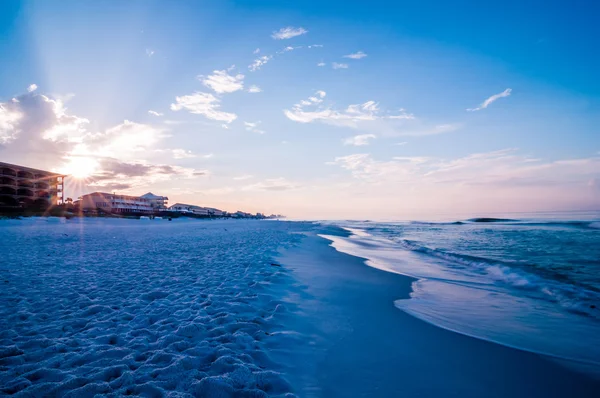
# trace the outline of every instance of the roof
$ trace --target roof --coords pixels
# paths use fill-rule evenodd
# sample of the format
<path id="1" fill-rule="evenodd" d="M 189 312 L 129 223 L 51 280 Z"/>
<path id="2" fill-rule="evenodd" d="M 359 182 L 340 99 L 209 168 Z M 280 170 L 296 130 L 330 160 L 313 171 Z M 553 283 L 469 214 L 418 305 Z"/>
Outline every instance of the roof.
<path id="1" fill-rule="evenodd" d="M 0 163 L 0 167 L 12 168 L 18 170 L 27 171 L 33 173 L 40 174 L 44 174 L 50 176 L 55 176 L 59 177 L 62 176 L 62 177 L 66 176 L 65 174 L 61 174 L 48 171 L 39 169 L 31 168 L 23 166 L 12 164 L 1 162 Z"/>
<path id="2" fill-rule="evenodd" d="M 118 194 L 114 193 L 98 192 L 93 192 L 91 193 L 82 195 L 82 197 L 89 196 L 115 196 L 133 198 L 137 198 L 148 199 L 138 196 L 132 195 Z"/>
<path id="3" fill-rule="evenodd" d="M 152 194 L 154 193 L 149 192 L 141 196 L 142 198 L 149 199 L 156 199 L 161 200 L 159 199 L 167 200 L 169 199 L 165 196 L 160 196 Z"/>

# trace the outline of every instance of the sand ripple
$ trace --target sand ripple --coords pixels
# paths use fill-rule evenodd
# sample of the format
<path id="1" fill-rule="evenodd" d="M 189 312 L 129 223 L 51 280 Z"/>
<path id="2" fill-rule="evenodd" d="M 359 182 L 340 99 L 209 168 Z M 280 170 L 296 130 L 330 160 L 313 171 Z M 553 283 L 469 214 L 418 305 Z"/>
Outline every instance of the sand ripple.
<path id="1" fill-rule="evenodd" d="M 289 224 L 282 222 L 209 222 L 187 221 L 88 220 L 55 223 L 39 220 L 7 221 L 0 225 L 0 249 L 2 253 L 0 278 L 0 392 L 20 396 L 84 397 L 99 394 L 109 395 L 244 397 L 287 396 L 292 390 L 279 366 L 270 359 L 267 347 L 285 346 L 288 334 L 281 325 L 282 317 L 289 316 L 289 305 L 283 301 L 289 276 L 284 268 L 271 266 L 271 259 L 278 247 L 298 241 L 298 235 L 288 234 Z"/>

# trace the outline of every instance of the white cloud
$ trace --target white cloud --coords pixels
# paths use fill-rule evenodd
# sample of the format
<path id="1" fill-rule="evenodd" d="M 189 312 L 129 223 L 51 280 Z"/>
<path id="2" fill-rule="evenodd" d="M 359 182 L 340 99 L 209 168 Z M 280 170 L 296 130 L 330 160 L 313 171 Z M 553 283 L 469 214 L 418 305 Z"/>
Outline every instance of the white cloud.
<path id="1" fill-rule="evenodd" d="M 32 84 L 28 87 L 27 91 L 31 93 L 31 92 L 35 91 L 38 87 L 36 84 Z"/>
<path id="2" fill-rule="evenodd" d="M 260 53 L 261 49 L 260 51 L 260 48 L 256 48 L 253 52 L 253 54 L 256 54 Z"/>
<path id="3" fill-rule="evenodd" d="M 173 158 L 178 159 L 193 158 L 197 157 L 192 151 L 183 149 L 174 149 L 171 151 L 173 155 Z"/>
<path id="4" fill-rule="evenodd" d="M 517 149 L 505 149 L 482 153 L 477 153 L 454 159 L 448 159 L 428 157 L 395 157 L 388 160 L 378 160 L 367 154 L 355 154 L 336 158 L 327 164 L 339 166 L 350 172 L 353 177 L 362 182 L 382 187 L 391 187 L 390 183 L 408 184 L 405 187 L 434 187 L 436 193 L 457 194 L 459 198 L 470 197 L 465 192 L 470 189 L 471 194 L 480 195 L 490 194 L 492 198 L 497 198 L 498 193 L 506 194 L 511 192 L 508 197 L 512 199 L 519 198 L 519 203 L 528 196 L 515 190 L 534 190 L 529 192 L 535 194 L 537 202 L 551 192 L 558 196 L 568 187 L 571 192 L 574 188 L 581 194 L 589 193 L 589 181 L 597 176 L 597 170 L 600 170 L 600 157 L 561 160 L 555 161 L 544 161 L 519 154 Z"/>
<path id="5" fill-rule="evenodd" d="M 49 142 L 56 142 L 73 143 L 80 139 L 85 133 L 86 125 L 90 122 L 86 119 L 67 114 L 67 110 L 60 99 L 54 99 L 31 90 L 31 85 L 27 93 L 0 104 L 0 143 L 7 143 L 19 140 L 23 148 L 27 147 L 29 141 L 36 145 L 42 142 L 40 138 Z"/>
<path id="6" fill-rule="evenodd" d="M 323 62 L 319 62 L 317 65 L 317 66 L 322 67 L 326 65 L 327 64 Z"/>
<path id="7" fill-rule="evenodd" d="M 68 113 L 62 101 L 34 92 L 30 92 L 19 96 L 13 101 L 0 104 L 0 156 L 3 160 L 27 164 L 77 176 L 86 173 L 87 179 L 73 189 L 80 191 L 72 194 L 82 194 L 81 189 L 111 189 L 125 190 L 134 186 L 138 187 L 157 181 L 171 180 L 175 178 L 190 178 L 207 172 L 163 164 L 154 164 L 148 160 L 140 160 L 140 156 L 157 154 L 155 148 L 160 141 L 169 135 L 164 128 L 129 121 L 125 121 L 102 132 L 89 132 L 89 120 Z"/>
<path id="8" fill-rule="evenodd" d="M 284 178 L 275 178 L 273 179 L 267 179 L 261 182 L 244 187 L 243 190 L 248 190 L 271 191 L 284 191 L 299 188 L 300 186 L 299 184 L 289 181 Z"/>
<path id="9" fill-rule="evenodd" d="M 281 28 L 279 31 L 274 31 L 271 37 L 277 40 L 288 39 L 308 33 L 308 31 L 302 27 L 296 28 L 290 26 L 290 27 Z"/>
<path id="10" fill-rule="evenodd" d="M 252 85 L 248 88 L 248 92 L 251 93 L 258 93 L 262 92 L 262 89 L 256 85 Z"/>
<path id="11" fill-rule="evenodd" d="M 272 59 L 272 56 L 261 56 L 253 61 L 253 63 L 248 66 L 249 70 L 253 72 L 260 69 L 263 66 Z"/>
<path id="12" fill-rule="evenodd" d="M 245 180 L 253 178 L 253 175 L 245 174 L 247 175 L 243 175 L 232 178 L 235 180 Z"/>
<path id="13" fill-rule="evenodd" d="M 361 51 L 359 51 L 357 52 L 342 56 L 345 58 L 356 59 L 356 60 L 361 59 L 368 56 L 368 55 Z"/>
<path id="14" fill-rule="evenodd" d="M 221 94 L 234 92 L 243 89 L 244 85 L 243 86 L 244 74 L 238 74 L 233 76 L 228 74 L 227 70 L 215 70 L 212 75 L 206 77 L 202 76 L 197 77 L 202 81 L 202 83 L 206 86 L 212 89 L 216 92 Z"/>
<path id="15" fill-rule="evenodd" d="M 310 45 L 308 46 L 309 50 L 311 48 L 321 48 L 325 46 L 318 44 L 314 44 L 316 45 Z"/>
<path id="16" fill-rule="evenodd" d="M 290 120 L 302 123 L 321 122 L 339 126 L 343 126 L 357 128 L 360 122 L 372 122 L 378 120 L 406 119 L 407 120 L 414 119 L 414 116 L 403 111 L 399 114 L 395 115 L 383 115 L 375 101 L 368 101 L 362 104 L 357 104 L 349 105 L 345 110 L 341 111 L 332 109 L 321 104 L 326 96 L 324 91 L 318 90 L 315 96 L 309 97 L 309 100 L 302 100 L 291 108 L 284 110 L 284 113 Z M 306 109 L 310 107 L 315 109 Z"/>
<path id="17" fill-rule="evenodd" d="M 417 129 L 399 130 L 393 135 L 402 136 L 423 136 L 434 135 L 452 132 L 457 130 L 462 126 L 459 124 L 439 124 L 431 127 L 427 126 Z M 396 117 L 390 116 L 391 120 Z"/>
<path id="18" fill-rule="evenodd" d="M 152 57 L 155 53 L 155 51 L 151 49 L 147 48 L 149 49 L 146 49 L 146 54 L 148 57 Z"/>
<path id="19" fill-rule="evenodd" d="M 333 62 L 332 64 L 332 68 L 335 69 L 347 69 L 349 67 L 348 64 Z"/>
<path id="20" fill-rule="evenodd" d="M 257 122 L 244 122 L 244 123 L 246 130 L 255 133 L 259 134 L 263 134 L 266 132 L 264 131 L 259 129 L 258 126 L 262 123 L 259 121 Z"/>
<path id="21" fill-rule="evenodd" d="M 500 98 L 507 97 L 511 94 L 512 90 L 512 89 L 508 88 L 507 89 L 500 93 L 493 95 L 488 98 L 476 108 L 468 108 L 467 111 L 478 111 L 486 108 L 491 104 Z"/>
<path id="22" fill-rule="evenodd" d="M 220 110 L 220 100 L 210 93 L 197 92 L 190 95 L 185 95 L 180 97 L 176 97 L 176 103 L 171 104 L 171 110 L 176 111 L 184 109 L 194 114 L 199 114 L 203 115 L 209 119 L 221 121 L 228 123 L 233 122 L 237 117 L 237 115 L 233 113 L 224 112 Z"/>
<path id="23" fill-rule="evenodd" d="M 407 144 L 407 142 L 399 142 L 392 145 L 396 146 L 403 146 Z"/>
<path id="24" fill-rule="evenodd" d="M 159 117 L 164 115 L 165 114 L 161 113 L 151 110 L 150 111 L 149 109 L 148 114 Z"/>
<path id="25" fill-rule="evenodd" d="M 281 50 L 280 54 L 281 53 L 283 53 L 293 51 L 293 50 L 302 48 L 302 46 L 298 46 L 294 47 L 292 46 L 288 46 Z"/>
<path id="26" fill-rule="evenodd" d="M 357 135 L 353 137 L 350 137 L 344 140 L 344 145 L 363 146 L 369 145 L 369 140 L 371 139 L 375 139 L 377 135 L 371 134 L 364 134 L 362 135 Z"/>

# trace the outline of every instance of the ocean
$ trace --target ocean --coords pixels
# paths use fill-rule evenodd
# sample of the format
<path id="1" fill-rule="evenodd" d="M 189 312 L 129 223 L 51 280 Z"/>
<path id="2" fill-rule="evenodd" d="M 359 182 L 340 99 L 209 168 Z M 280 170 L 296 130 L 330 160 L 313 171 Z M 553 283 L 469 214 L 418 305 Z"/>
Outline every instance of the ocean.
<path id="1" fill-rule="evenodd" d="M 495 217 L 424 221 L 375 222 L 371 221 L 342 221 L 332 223 L 352 232 L 349 237 L 325 236 L 337 250 L 367 259 L 370 266 L 416 278 L 410 298 L 394 302 L 399 309 L 428 322 L 456 332 L 528 351 L 545 354 L 584 371 L 600 375 L 600 212 L 582 213 L 556 213 L 514 214 Z"/>

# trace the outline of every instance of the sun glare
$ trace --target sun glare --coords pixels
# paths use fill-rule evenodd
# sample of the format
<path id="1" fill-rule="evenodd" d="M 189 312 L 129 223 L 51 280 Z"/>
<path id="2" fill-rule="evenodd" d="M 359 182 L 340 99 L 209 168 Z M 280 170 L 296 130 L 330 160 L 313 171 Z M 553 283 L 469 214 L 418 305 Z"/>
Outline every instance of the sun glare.
<path id="1" fill-rule="evenodd" d="M 98 166 L 98 162 L 94 159 L 85 157 L 69 157 L 68 162 L 63 169 L 64 173 L 71 176 L 75 178 L 82 179 L 86 178 L 90 176 L 96 171 Z"/>

